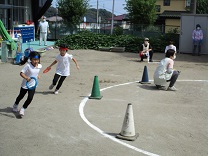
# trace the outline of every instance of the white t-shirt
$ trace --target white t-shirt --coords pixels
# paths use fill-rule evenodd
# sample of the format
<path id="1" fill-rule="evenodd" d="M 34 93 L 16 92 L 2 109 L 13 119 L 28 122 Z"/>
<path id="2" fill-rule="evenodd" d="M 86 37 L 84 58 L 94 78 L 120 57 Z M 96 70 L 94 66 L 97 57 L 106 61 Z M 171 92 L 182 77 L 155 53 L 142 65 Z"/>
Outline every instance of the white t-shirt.
<path id="1" fill-rule="evenodd" d="M 149 50 L 149 44 L 148 42 L 146 48 L 144 44 L 142 44 L 143 46 L 143 50 L 148 51 L 143 54 L 144 55 L 145 54 L 148 58 L 149 54 L 149 51 L 146 50 Z"/>
<path id="2" fill-rule="evenodd" d="M 70 74 L 70 60 L 74 59 L 73 58 L 73 55 L 66 53 L 65 56 L 61 56 L 60 54 L 56 56 L 56 61 L 58 61 L 58 64 L 56 68 L 56 74 L 63 76 L 69 76 Z"/>
<path id="3" fill-rule="evenodd" d="M 42 33 L 47 33 L 47 32 L 49 25 L 47 21 L 43 22 L 41 21 L 39 24 L 41 34 Z"/>
<path id="4" fill-rule="evenodd" d="M 172 45 L 168 45 L 170 46 L 166 46 L 165 51 L 166 54 L 167 50 L 172 49 L 176 52 L 178 52 L 176 50 L 176 46 Z"/>
<path id="5" fill-rule="evenodd" d="M 159 85 L 164 86 L 166 83 L 166 81 L 171 79 L 173 72 L 169 74 L 170 73 L 167 73 L 168 68 L 169 68 L 173 69 L 174 61 L 172 59 L 168 58 L 163 58 L 165 59 L 161 60 L 154 74 L 154 83 L 155 85 Z"/>
<path id="6" fill-rule="evenodd" d="M 39 75 L 40 70 L 42 67 L 42 65 L 40 64 L 38 64 L 38 67 L 34 67 L 31 63 L 27 63 L 21 71 L 23 73 L 28 77 L 35 77 L 37 80 L 38 73 Z M 26 85 L 27 80 L 25 79 L 23 79 L 21 86 L 22 88 L 27 89 L 28 89 Z M 28 85 L 30 86 L 34 86 L 35 82 L 31 80 L 32 81 L 29 81 Z"/>

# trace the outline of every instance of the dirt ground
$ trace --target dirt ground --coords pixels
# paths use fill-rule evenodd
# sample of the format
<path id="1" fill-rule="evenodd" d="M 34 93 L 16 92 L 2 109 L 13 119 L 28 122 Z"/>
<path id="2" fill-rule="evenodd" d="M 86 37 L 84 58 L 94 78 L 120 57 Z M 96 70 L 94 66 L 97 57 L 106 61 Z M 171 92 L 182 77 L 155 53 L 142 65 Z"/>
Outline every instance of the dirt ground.
<path id="1" fill-rule="evenodd" d="M 55 70 L 55 65 L 50 72 L 46 74 L 40 74 L 41 78 L 33 100 L 31 104 L 25 112 L 25 116 L 20 120 L 17 114 L 11 112 L 12 106 L 19 92 L 20 86 L 22 80 L 19 73 L 23 66 L 14 65 L 7 63 L 0 63 L 0 72 L 1 76 L 0 91 L 0 156 L 50 156 L 48 155 L 73 156 L 124 156 L 128 155 L 135 156 L 151 155 L 186 156 L 204 156 L 208 155 L 208 61 L 208 55 L 197 56 L 193 56 L 186 54 L 178 54 L 175 63 L 175 69 L 180 70 L 181 74 L 174 86 L 179 90 L 175 92 L 158 90 L 157 91 L 153 83 L 146 85 L 135 82 L 141 80 L 145 64 L 147 66 L 149 79 L 152 80 L 153 74 L 159 60 L 163 58 L 165 54 L 155 53 L 153 57 L 154 63 L 138 62 L 138 54 L 134 53 L 126 53 L 106 52 L 90 50 L 75 50 L 69 51 L 77 60 L 81 68 L 78 72 L 74 63 L 71 63 L 71 76 L 67 77 L 57 96 L 47 88 L 51 83 Z M 133 142 L 120 140 L 117 142 L 100 133 L 104 133 L 112 138 L 117 134 L 120 133 L 126 109 L 128 103 L 132 103 L 133 107 L 135 128 L 136 133 L 139 133 L 139 137 Z M 107 88 L 100 93 L 104 96 L 101 100 L 87 100 L 83 109 L 84 115 L 90 123 L 86 123 L 81 117 L 80 110 L 80 104 L 91 92 L 95 74 L 98 76 L 100 89 Z M 40 60 L 44 70 L 54 59 L 59 50 L 55 49 L 47 52 Z M 25 97 L 20 104 L 20 109 L 25 99 Z M 95 125 L 93 129 L 89 124 Z M 106 89 L 111 86 L 115 87 Z"/>

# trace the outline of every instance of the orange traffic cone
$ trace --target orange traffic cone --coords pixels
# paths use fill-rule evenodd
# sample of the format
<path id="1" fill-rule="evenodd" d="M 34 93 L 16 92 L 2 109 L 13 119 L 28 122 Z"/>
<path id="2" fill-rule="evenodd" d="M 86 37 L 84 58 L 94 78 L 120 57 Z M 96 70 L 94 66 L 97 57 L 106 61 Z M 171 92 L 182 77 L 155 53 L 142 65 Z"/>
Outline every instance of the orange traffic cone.
<path id="1" fill-rule="evenodd" d="M 130 102 L 127 106 L 127 108 L 125 116 L 123 123 L 123 125 L 121 131 L 116 137 L 117 138 L 125 140 L 132 141 L 136 140 L 139 134 L 136 134 L 135 131 L 134 121 L 133 112 L 132 104 Z"/>
<path id="2" fill-rule="evenodd" d="M 150 84 L 148 76 L 147 66 L 144 66 L 144 69 L 142 79 L 143 80 L 139 81 L 139 83 L 144 84 Z"/>

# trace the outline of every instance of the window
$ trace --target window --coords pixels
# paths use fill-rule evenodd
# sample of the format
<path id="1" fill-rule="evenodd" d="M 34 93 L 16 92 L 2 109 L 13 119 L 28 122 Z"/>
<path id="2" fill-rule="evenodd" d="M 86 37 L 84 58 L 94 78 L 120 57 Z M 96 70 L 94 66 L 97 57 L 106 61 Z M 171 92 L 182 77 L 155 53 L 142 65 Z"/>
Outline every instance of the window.
<path id="1" fill-rule="evenodd" d="M 156 5 L 156 12 L 160 12 L 161 8 L 161 6 L 160 5 Z"/>
<path id="2" fill-rule="evenodd" d="M 164 0 L 163 5 L 166 6 L 170 6 L 170 0 Z"/>
<path id="3" fill-rule="evenodd" d="M 191 0 L 186 0 L 186 7 L 190 7 L 191 3 Z"/>

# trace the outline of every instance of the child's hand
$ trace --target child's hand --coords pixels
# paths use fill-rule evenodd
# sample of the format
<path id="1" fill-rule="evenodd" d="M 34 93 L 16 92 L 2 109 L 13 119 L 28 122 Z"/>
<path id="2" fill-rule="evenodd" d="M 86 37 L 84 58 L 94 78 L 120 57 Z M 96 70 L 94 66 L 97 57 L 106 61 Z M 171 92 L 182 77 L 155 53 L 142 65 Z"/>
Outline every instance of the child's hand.
<path id="1" fill-rule="evenodd" d="M 40 79 L 40 76 L 38 74 L 37 78 Z"/>
<path id="2" fill-rule="evenodd" d="M 80 69 L 79 65 L 76 66 L 78 70 Z"/>
<path id="3" fill-rule="evenodd" d="M 32 78 L 26 77 L 25 79 L 29 82 L 31 79 Z"/>

